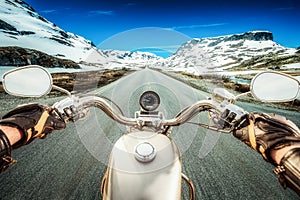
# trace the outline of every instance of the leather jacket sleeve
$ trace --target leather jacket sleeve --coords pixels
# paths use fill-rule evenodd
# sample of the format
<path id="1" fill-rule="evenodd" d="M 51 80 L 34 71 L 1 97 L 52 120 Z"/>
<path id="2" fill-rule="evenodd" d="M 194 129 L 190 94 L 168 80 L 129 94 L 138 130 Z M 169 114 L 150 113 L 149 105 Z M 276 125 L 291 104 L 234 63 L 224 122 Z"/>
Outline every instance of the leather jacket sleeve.
<path id="1" fill-rule="evenodd" d="M 0 173 L 6 170 L 13 161 L 12 157 L 11 156 L 11 149 L 12 149 L 9 141 L 5 134 L 0 129 Z"/>
<path id="2" fill-rule="evenodd" d="M 280 183 L 284 188 L 288 187 L 292 189 L 300 196 L 300 148 L 295 148 L 293 149 L 292 149 L 287 153 L 285 155 L 282 159 L 279 166 L 278 167 L 274 169 L 274 173 L 278 175 L 278 179 Z"/>

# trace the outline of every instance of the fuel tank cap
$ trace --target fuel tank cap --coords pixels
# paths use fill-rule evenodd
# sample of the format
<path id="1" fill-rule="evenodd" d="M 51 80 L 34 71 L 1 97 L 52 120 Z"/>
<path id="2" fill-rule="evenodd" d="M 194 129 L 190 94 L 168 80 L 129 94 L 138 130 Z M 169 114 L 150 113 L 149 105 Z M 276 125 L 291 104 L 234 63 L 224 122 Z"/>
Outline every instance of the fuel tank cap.
<path id="1" fill-rule="evenodd" d="M 151 143 L 147 142 L 143 142 L 139 144 L 135 147 L 135 157 L 138 161 L 143 162 L 150 162 L 154 159 L 156 155 L 156 151 L 154 147 Z"/>

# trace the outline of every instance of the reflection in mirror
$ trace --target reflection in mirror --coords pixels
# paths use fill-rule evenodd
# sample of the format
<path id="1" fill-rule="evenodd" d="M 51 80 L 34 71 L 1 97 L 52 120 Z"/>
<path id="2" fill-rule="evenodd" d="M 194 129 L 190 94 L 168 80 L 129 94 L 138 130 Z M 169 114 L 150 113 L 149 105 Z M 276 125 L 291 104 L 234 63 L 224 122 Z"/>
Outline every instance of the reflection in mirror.
<path id="1" fill-rule="evenodd" d="M 6 92 L 10 94 L 15 96 L 30 97 L 39 97 L 45 95 L 49 93 L 52 87 L 52 78 L 48 71 L 38 66 L 26 66 L 28 67 L 23 67 L 12 70 L 8 72 L 3 75 L 3 85 Z"/>
<path id="2" fill-rule="evenodd" d="M 284 102 L 293 100 L 298 97 L 299 88 L 299 84 L 298 80 L 294 79 L 294 78 L 284 74 L 272 72 L 262 72 L 264 73 L 259 74 L 255 77 L 254 78 L 251 83 L 251 91 L 254 97 L 262 101 L 271 102 Z"/>

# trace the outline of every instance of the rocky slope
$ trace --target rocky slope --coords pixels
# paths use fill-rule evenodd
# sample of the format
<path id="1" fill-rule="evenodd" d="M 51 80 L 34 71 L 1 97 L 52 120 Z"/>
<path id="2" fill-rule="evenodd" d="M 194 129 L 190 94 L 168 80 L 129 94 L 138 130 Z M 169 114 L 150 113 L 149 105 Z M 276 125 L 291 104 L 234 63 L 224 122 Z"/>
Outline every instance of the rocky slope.
<path id="1" fill-rule="evenodd" d="M 0 66 L 17 66 L 34 65 L 38 65 L 43 66 L 49 68 L 53 68 L 57 67 L 62 68 L 70 68 L 79 69 L 80 67 L 78 64 L 73 61 L 64 59 L 60 59 L 37 50 L 11 46 L 9 47 L 0 47 Z"/>
<path id="2" fill-rule="evenodd" d="M 0 35 L 1 41 L 0 46 L 4 47 L 7 46 L 16 46 L 38 50 L 48 54 L 59 58 L 70 59 L 77 62 L 86 57 L 95 47 L 92 42 L 72 33 L 67 32 L 58 27 L 53 23 L 44 18 L 40 15 L 29 5 L 25 2 L 20 0 L 0 0 Z"/>

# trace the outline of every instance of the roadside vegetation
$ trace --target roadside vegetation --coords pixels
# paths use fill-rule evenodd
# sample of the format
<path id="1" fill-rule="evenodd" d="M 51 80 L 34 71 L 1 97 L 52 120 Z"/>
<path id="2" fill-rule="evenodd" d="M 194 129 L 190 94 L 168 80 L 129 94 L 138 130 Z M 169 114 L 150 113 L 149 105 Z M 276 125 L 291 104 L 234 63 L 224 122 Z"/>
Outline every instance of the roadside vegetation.
<path id="1" fill-rule="evenodd" d="M 124 69 L 114 70 L 110 70 L 88 71 L 84 72 L 68 73 L 56 73 L 52 74 L 53 80 L 54 85 L 56 85 L 73 92 L 75 93 L 78 92 L 86 92 L 94 89 L 108 84 L 124 76 L 125 74 L 130 73 L 130 70 L 123 68 Z"/>
<path id="2" fill-rule="evenodd" d="M 120 78 L 126 74 L 131 72 L 131 70 L 124 68 L 123 69 L 113 70 L 108 70 L 90 71 L 71 73 L 55 73 L 51 74 L 53 79 L 53 84 L 55 85 L 63 88 L 74 93 L 79 92 L 87 92 L 96 88 L 101 87 L 115 81 Z M 4 90 L 1 81 L 0 84 L 0 92 L 4 92 Z M 57 94 L 57 91 L 53 91 L 50 93 Z"/>
<path id="3" fill-rule="evenodd" d="M 228 69 L 234 71 L 251 69 L 252 70 L 266 69 L 281 70 L 286 70 L 286 69 L 285 65 L 295 63 L 299 63 L 300 61 L 300 50 L 293 55 L 286 55 L 284 56 L 276 54 L 271 54 L 254 56 L 251 59 L 243 61 L 242 63 L 235 67 Z"/>
<path id="4" fill-rule="evenodd" d="M 207 75 L 199 76 L 191 74 L 184 72 L 172 72 L 168 71 L 163 73 L 187 84 L 195 88 L 206 92 L 211 94 L 214 88 L 225 88 L 232 93 L 236 95 L 250 91 L 250 84 L 243 84 L 233 81 L 232 77 L 228 76 L 222 76 L 214 74 L 215 75 Z M 263 105 L 282 108 L 285 109 L 300 111 L 300 100 L 298 99 L 291 102 L 283 103 L 264 103 L 257 101 L 250 96 L 245 96 L 239 99 L 240 101 L 263 104 Z M 239 75 L 238 78 L 248 79 L 250 83 L 250 81 L 253 77 L 253 75 Z"/>

